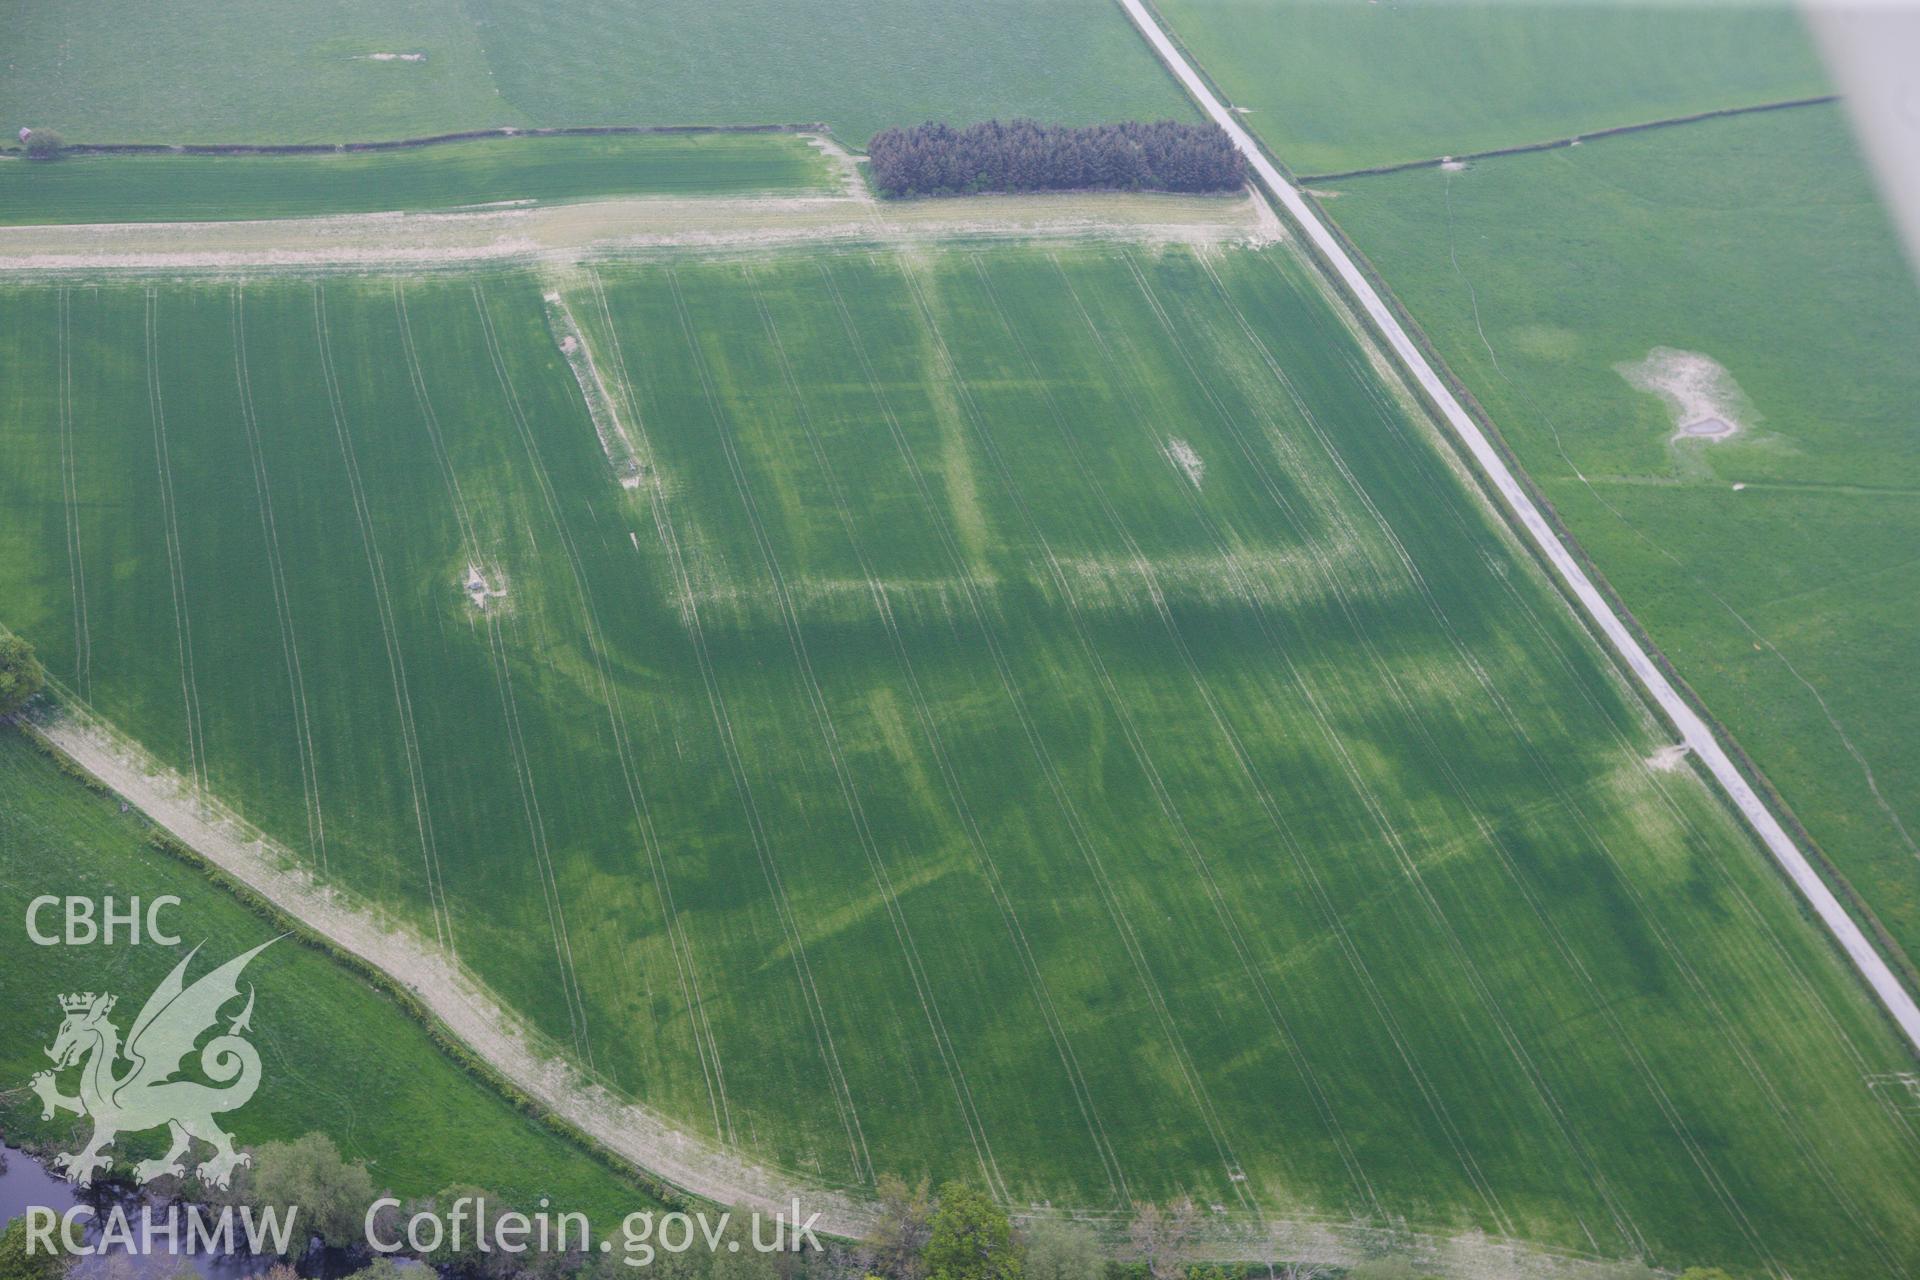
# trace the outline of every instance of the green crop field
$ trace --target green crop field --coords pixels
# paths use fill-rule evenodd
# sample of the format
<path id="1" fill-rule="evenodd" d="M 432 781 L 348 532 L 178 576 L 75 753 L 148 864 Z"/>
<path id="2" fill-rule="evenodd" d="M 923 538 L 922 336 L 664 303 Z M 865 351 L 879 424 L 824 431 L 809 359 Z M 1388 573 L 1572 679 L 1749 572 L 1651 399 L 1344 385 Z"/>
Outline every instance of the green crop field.
<path id="1" fill-rule="evenodd" d="M 1648 630 L 1773 780 L 1820 844 L 1912 954 L 1920 957 L 1920 886 L 1913 873 L 1920 822 L 1920 760 L 1912 750 L 1920 693 L 1885 674 L 1908 666 L 1920 642 L 1913 601 L 1920 584 L 1920 466 L 1912 446 L 1920 397 L 1920 296 L 1836 107 L 1705 124 L 1554 153 L 1489 161 L 1453 174 L 1431 171 L 1346 182 L 1328 205 L 1419 320 Z M 1723 365 L 1738 386 L 1749 420 L 1732 440 L 1674 444 L 1667 408 L 1616 371 L 1659 346 L 1700 353 Z"/>
<path id="2" fill-rule="evenodd" d="M 52 127 L 74 142 L 336 142 L 403 137 L 531 123 L 495 89 L 481 35 L 455 0 L 329 0 L 327 4 L 295 5 L 266 0 L 194 0 L 135 8 L 105 0 L 53 5 L 16 0 L 0 6 L 8 34 L 0 106 L 8 138 L 20 126 Z M 424 53 L 425 61 L 376 60 L 379 53 Z"/>
<path id="3" fill-rule="evenodd" d="M 267 950 L 247 970 L 260 997 L 252 1024 L 265 1066 L 260 1094 L 231 1118 L 248 1145 L 290 1139 L 315 1130 L 329 1134 L 347 1157 L 367 1163 L 377 1184 L 405 1197 L 430 1195 L 452 1185 L 479 1185 L 528 1208 L 541 1196 L 606 1222 L 649 1203 L 592 1157 L 508 1105 L 491 1087 L 468 1075 L 433 1045 L 422 1028 L 391 1002 L 323 954 L 288 939 Z M 147 844 L 148 824 L 62 772 L 17 730 L 0 727 L 0 878 L 9 912 L 16 916 L 38 895 L 138 898 L 147 903 L 167 893 L 182 899 L 161 918 L 191 946 L 204 947 L 193 976 L 274 936 L 275 928 L 212 883 L 202 872 Z M 55 995 L 78 990 L 113 990 L 128 1017 L 183 953 L 170 947 L 43 947 L 31 945 L 17 918 L 0 943 L 0 1073 L 9 1082 L 0 1117 L 8 1142 L 43 1141 L 69 1149 L 77 1121 L 65 1116 L 43 1124 L 38 1100 L 21 1085 L 48 1064 L 41 1047 L 52 1043 L 62 1014 Z M 158 1155 L 160 1133 L 124 1138 L 120 1155 Z M 41 927 L 58 932 L 58 908 L 44 914 Z"/>
<path id="4" fill-rule="evenodd" d="M 1125 119 L 1195 118 L 1195 111 L 1111 0 L 976 0 L 959 6 L 939 0 L 853 0 L 824 10 L 803 0 L 739 0 L 722 6 L 694 0 L 600 8 L 574 17 L 535 0 L 470 0 L 502 93 L 536 120 L 588 123 L 667 120 L 721 123 L 748 121 L 825 121 L 849 145 L 860 147 L 880 128 L 935 119 L 962 122 L 1020 115 L 1073 124 Z"/>
<path id="5" fill-rule="evenodd" d="M 564 201 L 626 195 L 804 193 L 835 189 L 826 155 L 795 134 L 716 134 L 490 138 L 397 151 L 267 156 L 145 155 L 81 155 L 50 163 L 0 159 L 0 223 L 21 224 L 150 221 L 204 221 L 440 208 L 506 201 Z"/>
<path id="6" fill-rule="evenodd" d="M 1102 247 L 685 257 L 534 275 L 10 286 L 0 307 L 0 479 L 0 620 L 36 641 L 62 684 L 335 880 L 406 915 L 610 1085 L 759 1158 L 856 1188 L 885 1171 L 970 1177 L 1003 1199 L 1110 1211 L 1184 1190 L 1230 1214 L 1490 1232 L 1587 1253 L 1834 1277 L 1906 1273 L 1920 1246 L 1920 1145 L 1883 1078 L 1911 1059 L 1782 881 L 1693 773 L 1650 766 L 1663 737 L 1562 603 L 1399 402 L 1286 252 Z"/>
<path id="7" fill-rule="evenodd" d="M 1795 11 L 1778 3 L 1590 3 L 1585 0 L 1388 0 L 1306 0 L 1155 0 L 1156 6 L 1231 103 L 1251 109 L 1243 122 L 1295 173 L 1310 174 L 1421 160 L 1553 139 L 1595 129 L 1828 92 L 1824 76 Z"/>
<path id="8" fill-rule="evenodd" d="M 824 123 L 854 147 L 888 124 L 1026 115 L 1071 123 L 1195 114 L 1110 0 L 993 0 L 957 6 L 930 0 L 860 0 L 826 9 L 798 0 L 765 0 L 719 5 L 693 0 L 637 5 L 554 5 L 522 0 L 332 0 L 324 5 L 290 5 L 262 0 L 186 0 L 132 10 L 109 0 L 76 0 L 64 4 L 0 3 L 7 38 L 0 110 L 8 135 L 22 125 L 56 128 L 75 142 L 342 142 L 514 125 Z M 424 55 L 423 61 L 374 58 L 377 54 Z"/>

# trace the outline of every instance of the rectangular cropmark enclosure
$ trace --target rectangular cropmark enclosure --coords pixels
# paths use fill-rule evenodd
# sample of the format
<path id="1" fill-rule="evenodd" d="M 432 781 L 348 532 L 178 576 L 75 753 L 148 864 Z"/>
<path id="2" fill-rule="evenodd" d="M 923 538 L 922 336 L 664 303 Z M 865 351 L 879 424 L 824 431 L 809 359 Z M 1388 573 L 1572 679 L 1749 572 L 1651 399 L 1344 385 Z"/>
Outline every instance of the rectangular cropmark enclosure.
<path id="1" fill-rule="evenodd" d="M 337 883 L 455 955 L 566 1058 L 693 1132 L 819 1183 L 860 1190 L 888 1171 L 968 1178 L 1006 1200 L 1107 1213 L 1186 1191 L 1219 1218 L 1492 1233 L 1591 1256 L 1714 1256 L 1749 1270 L 1896 1275 L 1920 1252 L 1913 1120 L 1870 1082 L 1907 1064 L 1899 1042 L 1761 854 L 1694 773 L 1672 764 L 1657 724 L 1291 251 L 1102 245 L 682 255 L 490 275 L 15 285 L 0 292 L 6 471 L 0 475 L 0 602 L 69 693 Z"/>

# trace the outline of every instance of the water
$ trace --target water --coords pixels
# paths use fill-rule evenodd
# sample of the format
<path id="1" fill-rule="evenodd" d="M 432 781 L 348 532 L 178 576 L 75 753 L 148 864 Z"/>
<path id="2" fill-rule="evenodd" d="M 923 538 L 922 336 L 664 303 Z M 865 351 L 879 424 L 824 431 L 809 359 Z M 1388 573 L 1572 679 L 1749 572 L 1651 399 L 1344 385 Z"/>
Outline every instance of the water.
<path id="1" fill-rule="evenodd" d="M 85 1223 L 85 1236 L 89 1244 L 97 1244 L 104 1224 L 99 1220 L 118 1202 L 134 1222 L 137 1235 L 142 1197 L 119 1199 L 110 1194 L 84 1193 L 62 1178 L 54 1175 L 33 1156 L 10 1147 L 0 1147 L 4 1155 L 4 1168 L 0 1170 L 0 1226 L 26 1215 L 30 1207 L 41 1206 L 60 1214 L 84 1202 L 96 1208 L 96 1218 Z M 94 1277 L 125 1277 L 134 1280 L 177 1274 L 184 1261 L 206 1280 L 239 1280 L 265 1271 L 276 1260 L 254 1256 L 170 1255 L 164 1243 L 157 1243 L 158 1252 L 150 1255 L 127 1254 L 124 1250 L 83 1258 L 73 1274 L 79 1280 Z M 163 1206 L 155 1205 L 156 1216 L 165 1212 Z"/>

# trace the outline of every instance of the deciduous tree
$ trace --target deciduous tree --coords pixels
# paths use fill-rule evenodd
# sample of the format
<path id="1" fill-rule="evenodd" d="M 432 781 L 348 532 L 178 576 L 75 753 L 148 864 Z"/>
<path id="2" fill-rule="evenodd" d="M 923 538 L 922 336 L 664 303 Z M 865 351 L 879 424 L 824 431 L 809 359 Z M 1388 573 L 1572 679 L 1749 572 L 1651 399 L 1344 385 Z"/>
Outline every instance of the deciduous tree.
<path id="1" fill-rule="evenodd" d="M 329 1248 L 348 1248 L 364 1243 L 364 1216 L 369 1205 L 377 1198 L 372 1177 L 364 1165 L 344 1160 L 330 1137 L 316 1132 L 286 1143 L 268 1143 L 259 1148 L 245 1182 L 244 1201 L 258 1211 L 271 1207 L 283 1212 L 297 1206 L 295 1247 L 304 1246 L 307 1235 L 317 1237 Z"/>
<path id="2" fill-rule="evenodd" d="M 1182 1197 L 1165 1205 L 1150 1203 L 1138 1206 L 1129 1232 L 1133 1255 L 1145 1263 L 1153 1280 L 1180 1280 L 1186 1270 L 1200 1221 L 1198 1208 L 1190 1198 Z"/>
<path id="3" fill-rule="evenodd" d="M 1023 1258 L 1006 1211 L 983 1192 L 963 1183 L 949 1182 L 941 1189 L 924 1253 L 927 1280 L 1022 1280 Z"/>
<path id="4" fill-rule="evenodd" d="M 71 1259 L 63 1253 L 36 1248 L 30 1252 L 27 1237 L 27 1220 L 23 1217 L 12 1222 L 0 1236 L 0 1280 L 58 1280 L 69 1272 Z"/>
<path id="5" fill-rule="evenodd" d="M 57 159 L 65 150 L 65 139 L 54 129 L 36 128 L 23 131 L 22 141 L 28 156 L 34 159 Z"/>
<path id="6" fill-rule="evenodd" d="M 887 1174 L 880 1177 L 876 1187 L 879 1210 L 873 1229 L 863 1244 L 862 1252 L 866 1270 L 871 1274 L 893 1280 L 922 1280 L 925 1274 L 923 1251 L 928 1241 L 933 1210 L 929 1182 L 923 1179 L 917 1186 L 910 1186 L 898 1176 Z"/>
<path id="7" fill-rule="evenodd" d="M 1091 1232 L 1078 1224 L 1060 1221 L 1042 1221 L 1026 1231 L 1026 1280 L 1103 1280 L 1107 1263 Z"/>
<path id="8" fill-rule="evenodd" d="M 45 674 L 30 645 L 23 638 L 0 631 L 0 718 L 17 713 L 44 687 Z"/>

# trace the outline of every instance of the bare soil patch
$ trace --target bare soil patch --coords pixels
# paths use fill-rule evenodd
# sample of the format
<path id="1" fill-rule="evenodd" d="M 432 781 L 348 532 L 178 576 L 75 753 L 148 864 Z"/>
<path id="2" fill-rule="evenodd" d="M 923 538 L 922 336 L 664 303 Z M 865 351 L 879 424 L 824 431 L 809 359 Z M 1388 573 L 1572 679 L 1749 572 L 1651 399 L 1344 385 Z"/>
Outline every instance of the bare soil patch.
<path id="1" fill-rule="evenodd" d="M 496 571 L 490 574 L 479 564 L 468 562 L 461 586 L 464 593 L 475 607 L 484 611 L 508 595 L 503 576 Z"/>
<path id="2" fill-rule="evenodd" d="M 843 193 L 853 198 L 870 201 L 874 200 L 861 171 L 861 161 L 831 138 L 821 134 L 805 134 L 804 140 L 827 158 Z"/>
<path id="3" fill-rule="evenodd" d="M 1655 347 L 1642 361 L 1614 366 L 1632 387 L 1657 395 L 1667 403 L 1675 428 L 1671 440 L 1721 441 L 1744 431 L 1751 414 L 1745 397 L 1729 372 L 1710 356 L 1673 348 Z"/>
<path id="4" fill-rule="evenodd" d="M 550 290 L 543 294 L 550 329 L 575 378 L 586 404 L 603 452 L 622 488 L 637 489 L 651 472 L 619 417 L 614 400 L 603 379 L 584 337 L 560 291 Z"/>
<path id="5" fill-rule="evenodd" d="M 1205 471 L 1205 462 L 1186 440 L 1174 437 L 1168 441 L 1164 451 L 1166 455 L 1186 476 L 1197 490 L 1201 487 Z"/>
<path id="6" fill-rule="evenodd" d="M 1689 752 L 1689 748 L 1684 744 L 1673 744 L 1661 748 L 1646 758 L 1645 762 L 1649 768 L 1657 772 L 1674 772 L 1682 766 Z"/>

